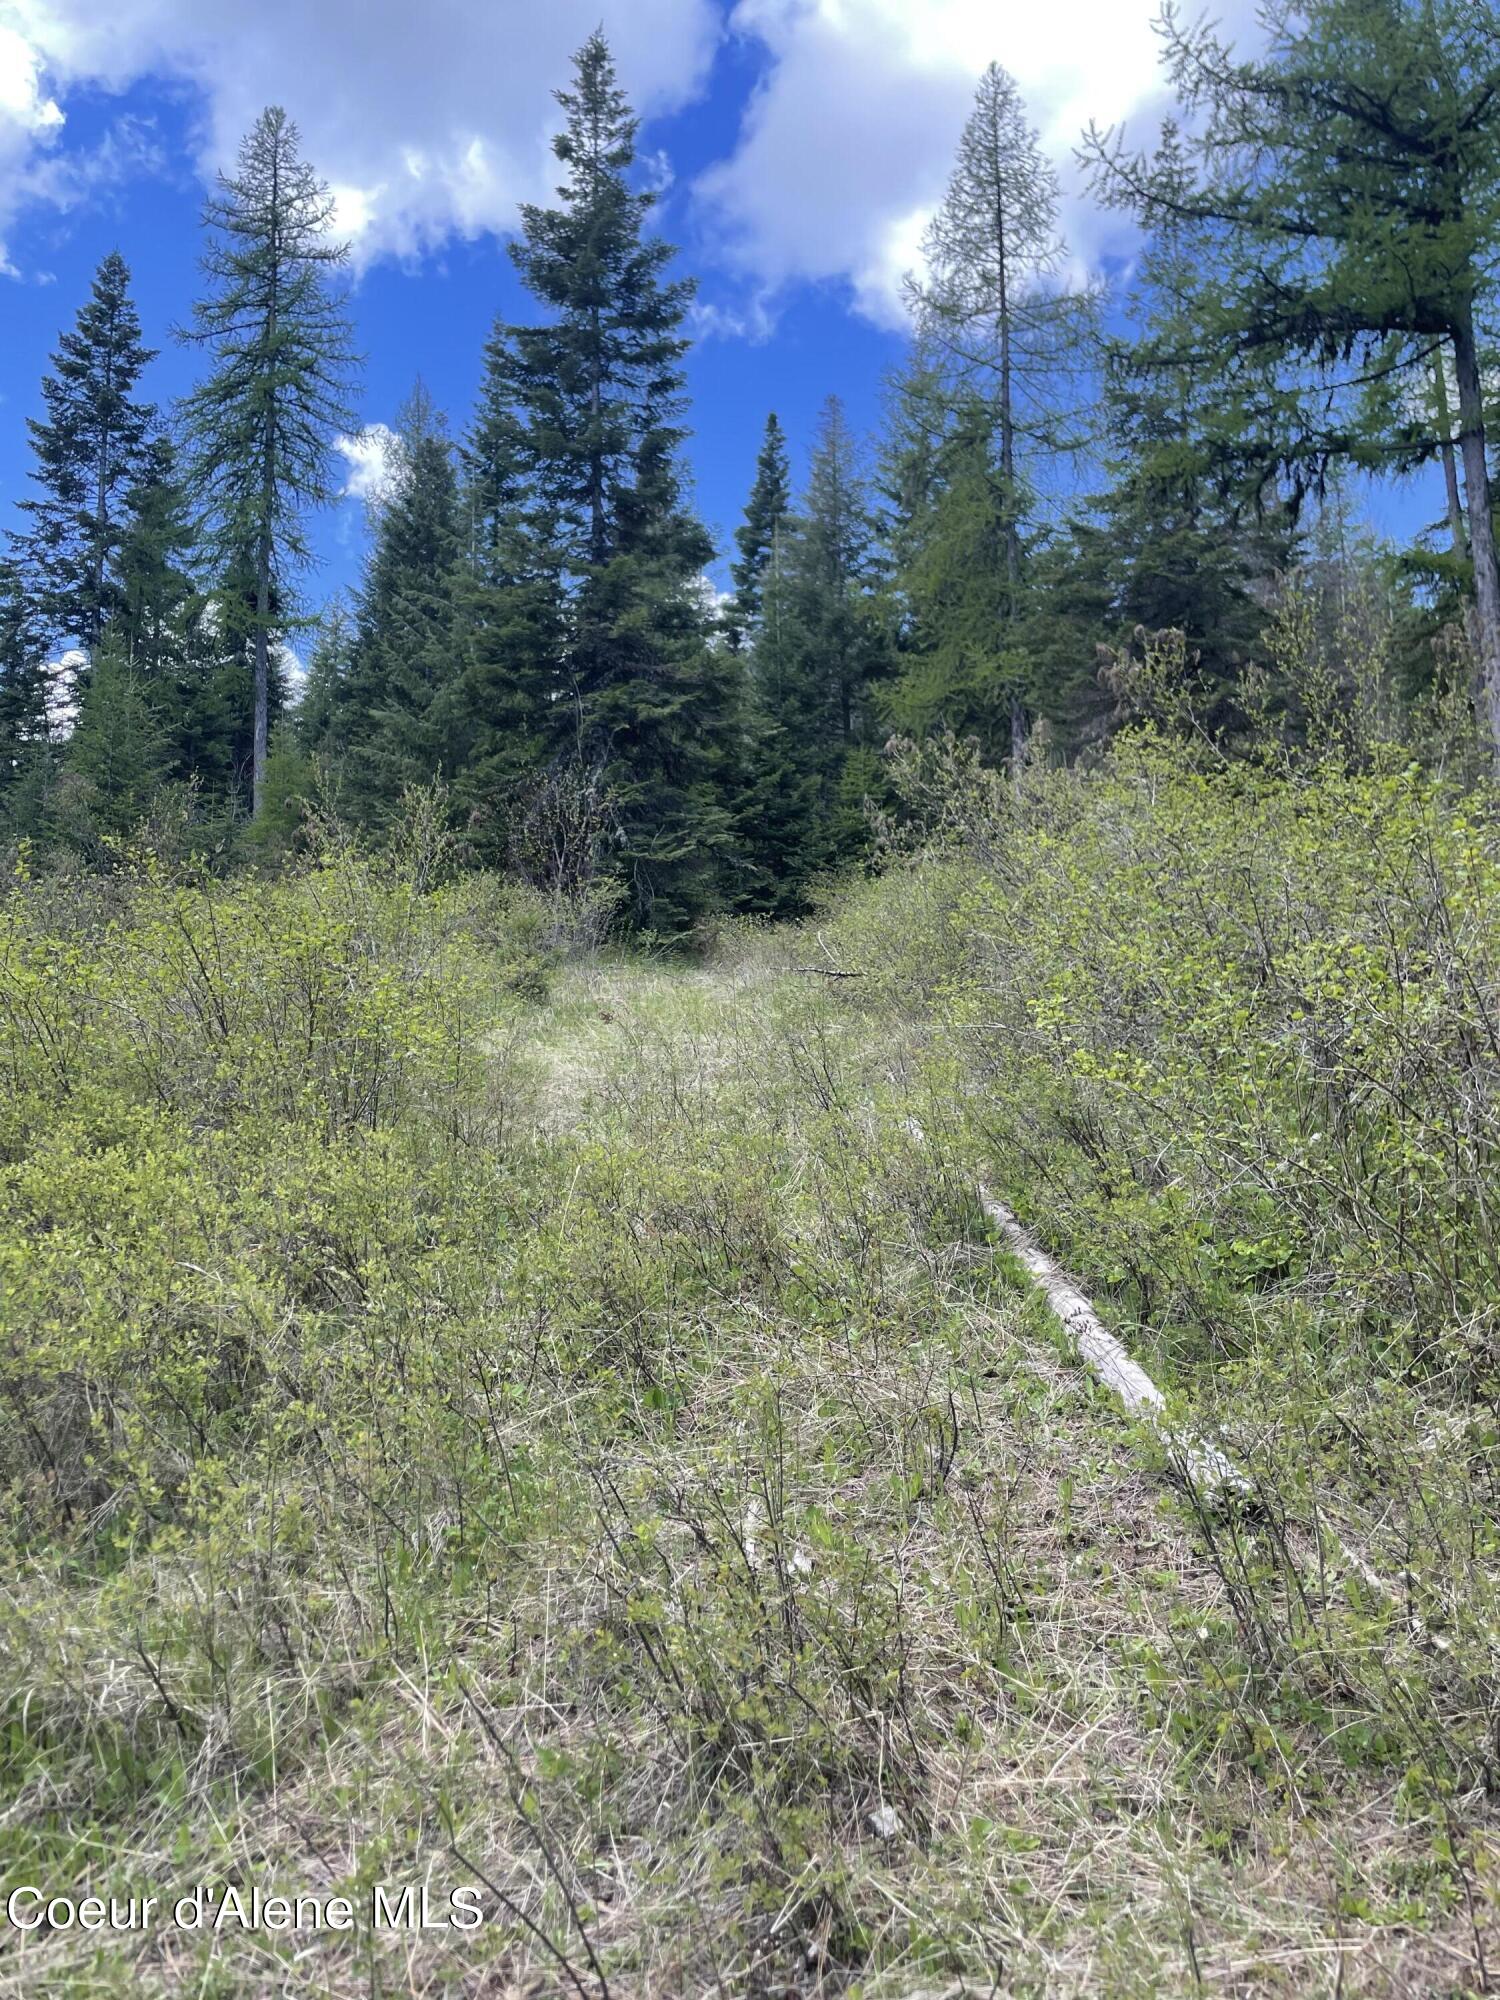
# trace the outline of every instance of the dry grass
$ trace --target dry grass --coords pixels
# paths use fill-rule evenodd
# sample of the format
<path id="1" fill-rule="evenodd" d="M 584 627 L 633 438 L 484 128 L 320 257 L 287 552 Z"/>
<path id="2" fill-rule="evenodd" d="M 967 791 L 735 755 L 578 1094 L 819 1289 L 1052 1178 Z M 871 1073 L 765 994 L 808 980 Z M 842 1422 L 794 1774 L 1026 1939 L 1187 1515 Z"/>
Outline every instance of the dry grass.
<path id="1" fill-rule="evenodd" d="M 3 1825 L 50 1855 L 49 1887 L 254 1881 L 292 1894 L 421 1881 L 480 1884 L 488 1921 L 474 1932 L 238 1934 L 4 1938 L 0 1993 L 819 1995 L 1453 1995 L 1480 1990 L 1479 1949 L 1499 1966 L 1480 1813 L 1463 1871 L 1443 1863 L 1429 1821 L 1401 1806 L 1397 1775 L 1347 1765 L 1315 1719 L 1268 1706 L 1201 1532 L 1140 1437 L 1071 1364 L 1046 1318 L 984 1241 L 937 1053 L 914 1027 L 749 949 L 714 971 L 586 967 L 491 1047 L 508 1095 L 506 1156 L 483 1200 L 488 1256 L 425 1269 L 387 1323 L 367 1300 L 371 1371 L 386 1379 L 399 1319 L 402 1394 L 338 1436 L 326 1466 L 259 1444 L 240 1469 L 232 1530 L 211 1512 L 108 1574 L 38 1557 L 5 1585 L 6 1679 L 30 1758 Z M 374 1474 L 407 1453 L 405 1485 Z"/>

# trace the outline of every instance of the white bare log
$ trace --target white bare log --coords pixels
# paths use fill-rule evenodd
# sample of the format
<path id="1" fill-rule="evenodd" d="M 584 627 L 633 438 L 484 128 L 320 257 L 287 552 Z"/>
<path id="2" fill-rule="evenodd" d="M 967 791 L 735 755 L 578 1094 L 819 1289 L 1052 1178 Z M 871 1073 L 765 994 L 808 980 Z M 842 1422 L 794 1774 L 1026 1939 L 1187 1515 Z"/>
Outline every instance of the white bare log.
<path id="1" fill-rule="evenodd" d="M 1035 1240 L 1011 1210 L 979 1182 L 980 1204 L 1011 1252 L 1031 1276 L 1065 1330 L 1071 1335 L 1086 1366 L 1128 1409 L 1147 1413 L 1168 1446 L 1175 1469 L 1201 1500 L 1221 1506 L 1249 1495 L 1250 1483 L 1215 1444 L 1181 1434 L 1165 1422 L 1165 1397 L 1153 1380 L 1100 1321 L 1089 1300 Z M 906 1131 L 920 1144 L 926 1145 L 925 1130 L 915 1116 L 905 1118 Z"/>
<path id="2" fill-rule="evenodd" d="M 1248 1483 L 1219 1448 L 1200 1439 L 1186 1437 L 1165 1423 L 1165 1397 L 1157 1385 L 1117 1338 L 1101 1322 L 1088 1299 L 1035 1240 L 1011 1210 L 980 1184 L 979 1192 L 982 1207 L 1010 1251 L 1025 1268 L 1076 1345 L 1083 1363 L 1130 1410 L 1146 1413 L 1164 1437 L 1178 1472 L 1203 1498 L 1219 1502 L 1248 1493 Z"/>

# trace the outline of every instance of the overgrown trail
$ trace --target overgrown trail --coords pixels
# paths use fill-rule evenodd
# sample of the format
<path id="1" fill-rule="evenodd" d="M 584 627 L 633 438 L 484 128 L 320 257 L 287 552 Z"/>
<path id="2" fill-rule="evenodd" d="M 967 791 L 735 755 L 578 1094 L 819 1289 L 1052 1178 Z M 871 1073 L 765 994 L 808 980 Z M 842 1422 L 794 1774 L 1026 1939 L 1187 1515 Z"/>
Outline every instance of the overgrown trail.
<path id="1" fill-rule="evenodd" d="M 1152 1442 L 1090 1381 L 1057 1325 L 989 1235 L 974 1195 L 982 1152 L 953 1055 L 935 1030 L 843 983 L 799 974 L 800 945 L 773 935 L 706 970 L 607 963 L 558 973 L 545 999 L 505 997 L 448 1112 L 342 1154 L 320 1130 L 309 1142 L 295 1232 L 269 1209 L 255 1241 L 292 1260 L 245 1294 L 268 1332 L 233 1432 L 160 1532 L 126 1517 L 101 1560 L 80 1531 L 69 1555 L 27 1563 L 5 1598 L 13 1803 L 28 1879 L 97 1883 L 104 1853 L 121 1890 L 229 1882 L 368 1901 L 375 1884 L 477 1889 L 487 1920 L 476 1929 L 155 1930 L 88 1941 L 58 1930 L 0 1954 L 0 1991 L 35 1993 L 746 1995 L 1392 1995 L 1479 1991 L 1488 1915 L 1478 1861 L 1468 1904 L 1388 1785 L 1346 1768 L 1336 1732 L 1277 1692 L 1226 1592 L 1223 1539 L 1252 1527 L 1194 1519 Z"/>
<path id="2" fill-rule="evenodd" d="M 765 951 L 707 971 L 595 968 L 570 976 L 526 1040 L 537 1124 L 571 1161 L 570 1201 L 601 1154 L 633 1164 L 608 1222 L 610 1257 L 655 1257 L 670 1238 L 704 1284 L 650 1371 L 664 1422 L 612 1440 L 592 1465 L 603 1551 L 590 1583 L 629 1614 L 645 1706 L 631 1741 L 650 1764 L 651 1825 L 676 1824 L 663 1850 L 644 1840 L 634 1867 L 674 1891 L 654 1898 L 641 1881 L 596 1921 L 597 1941 L 656 1991 L 823 1989 L 1044 1992 L 1450 1992 L 1476 1954 L 1463 1914 L 1425 1941 L 1392 1924 L 1376 1884 L 1401 1882 L 1413 1864 L 1384 1800 L 1353 1821 L 1298 1750 L 1239 1688 L 1246 1671 L 1203 1530 L 1167 1479 L 1158 1451 L 1089 1380 L 1055 1322 L 989 1242 L 972 1198 L 977 1164 L 938 1058 L 915 1024 L 867 1015 L 853 987 L 795 974 Z"/>

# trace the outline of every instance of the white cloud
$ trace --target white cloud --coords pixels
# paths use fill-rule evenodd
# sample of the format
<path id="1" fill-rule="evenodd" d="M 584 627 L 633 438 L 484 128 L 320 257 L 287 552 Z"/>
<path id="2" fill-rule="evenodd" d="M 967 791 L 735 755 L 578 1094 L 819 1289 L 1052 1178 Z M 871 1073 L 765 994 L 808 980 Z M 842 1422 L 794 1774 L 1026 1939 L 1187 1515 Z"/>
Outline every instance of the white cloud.
<path id="1" fill-rule="evenodd" d="M 721 589 L 707 571 L 702 571 L 694 580 L 692 588 L 701 612 L 705 617 L 718 617 L 734 603 L 733 592 Z"/>
<path id="2" fill-rule="evenodd" d="M 70 648 L 46 663 L 43 672 L 45 687 L 44 703 L 49 734 L 53 742 L 64 742 L 72 735 L 78 716 L 78 676 L 88 666 L 89 656 L 84 649 Z"/>
<path id="3" fill-rule="evenodd" d="M 447 241 L 512 228 L 521 200 L 546 199 L 557 175 L 547 144 L 558 114 L 550 92 L 567 79 L 572 52 L 602 17 L 626 88 L 642 113 L 668 112 L 698 95 L 725 25 L 761 48 L 767 62 L 729 155 L 696 184 L 709 255 L 741 279 L 750 304 L 705 307 L 702 330 L 762 336 L 775 289 L 797 280 L 842 280 L 868 316 L 898 323 L 900 278 L 916 261 L 924 224 L 941 195 L 978 76 L 992 58 L 1015 73 L 1049 150 L 1072 185 L 1072 149 L 1084 124 L 1131 118 L 1146 137 L 1164 96 L 1152 23 L 1159 0 L 784 0 L 427 0 L 212 0 L 0 0 L 0 270 L 6 228 L 28 200 L 78 201 L 113 169 L 71 157 L 62 118 L 70 90 L 87 85 L 120 90 L 146 74 L 197 89 L 197 161 L 204 173 L 231 162 L 242 134 L 267 102 L 282 102 L 301 127 L 307 154 L 335 191 L 338 228 L 353 240 L 357 262 L 422 255 Z M 1073 247 L 1088 259 L 1130 233 L 1075 198 L 1064 216 Z M 1223 0 L 1216 11 L 1232 31 L 1249 21 L 1254 0 Z M 644 170 L 661 185 L 670 179 L 671 161 L 651 152 Z M 126 144 L 146 139 L 122 125 L 113 142 L 122 169 Z"/>
<path id="4" fill-rule="evenodd" d="M 36 47 L 19 28 L 0 19 L 0 275 L 17 275 L 6 250 L 5 233 L 13 217 L 22 176 L 56 139 L 64 121 L 61 108 L 43 87 L 41 58 Z"/>
<path id="5" fill-rule="evenodd" d="M 742 304 L 732 305 L 698 299 L 690 305 L 687 318 L 688 331 L 697 341 L 718 338 L 742 339 L 758 345 L 769 339 L 775 328 L 775 315 L 767 295 L 760 292 Z"/>
<path id="6" fill-rule="evenodd" d="M 385 498 L 391 477 L 393 452 L 398 442 L 397 433 L 382 422 L 367 425 L 359 435 L 337 437 L 334 448 L 348 462 L 349 472 L 341 495 L 378 507 Z"/>
<path id="7" fill-rule="evenodd" d="M 357 261 L 421 254 L 455 234 L 468 237 L 513 225 L 519 200 L 545 197 L 556 174 L 547 143 L 558 116 L 550 92 L 567 80 L 571 54 L 603 17 L 624 85 L 643 112 L 669 110 L 695 95 L 723 24 L 716 0 L 556 0 L 542 9 L 520 0 L 316 0 L 109 0 L 0 0 L 0 92 L 0 184 L 11 183 L 57 135 L 69 89 L 88 83 L 118 90 L 148 73 L 200 88 L 199 163 L 205 171 L 231 162 L 242 135 L 267 102 L 282 103 L 301 128 L 307 155 L 335 190 L 340 226 L 353 238 Z M 23 179 L 6 201 L 12 217 L 28 192 Z"/>
<path id="8" fill-rule="evenodd" d="M 1072 152 L 1086 124 L 1142 119 L 1143 137 L 1164 96 L 1154 20 L 1159 0 L 962 0 L 737 0 L 730 26 L 764 45 L 770 67 L 749 105 L 734 154 L 701 177 L 698 190 L 721 228 L 724 253 L 762 284 L 831 279 L 847 281 L 862 312 L 883 323 L 902 325 L 901 278 L 916 264 L 926 220 L 941 198 L 978 78 L 992 59 L 1015 75 L 1043 141 L 1070 192 L 1063 221 L 1074 247 L 1090 257 L 1125 230 L 1078 201 Z M 1231 27 L 1250 13 L 1249 0 L 1231 0 L 1218 14 Z"/>

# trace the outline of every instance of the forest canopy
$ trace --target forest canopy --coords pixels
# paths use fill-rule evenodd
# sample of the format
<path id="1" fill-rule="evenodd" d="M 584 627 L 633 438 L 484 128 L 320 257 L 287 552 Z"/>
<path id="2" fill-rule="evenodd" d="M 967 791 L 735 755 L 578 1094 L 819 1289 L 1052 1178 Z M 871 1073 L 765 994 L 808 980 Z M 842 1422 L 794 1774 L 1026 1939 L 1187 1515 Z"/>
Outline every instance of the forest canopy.
<path id="1" fill-rule="evenodd" d="M 1160 30 L 1175 110 L 1148 153 L 1118 130 L 1083 134 L 1078 159 L 1094 200 L 1129 217 L 1139 249 L 1113 289 L 1085 277 L 1061 230 L 1062 188 L 1014 79 L 996 63 L 985 71 L 907 291 L 911 340 L 871 439 L 830 395 L 801 476 L 773 411 L 733 543 L 718 550 L 693 506 L 685 373 L 695 284 L 653 224 L 657 198 L 603 32 L 585 42 L 558 102 L 553 199 L 524 207 L 509 253 L 532 312 L 491 329 L 475 408 L 454 424 L 417 379 L 400 416 L 359 588 L 321 602 L 308 521 L 335 493 L 333 442 L 356 428 L 359 373 L 333 200 L 283 109 L 266 110 L 203 205 L 202 290 L 177 330 L 202 370 L 178 407 L 150 402 L 151 348 L 121 252 L 106 255 L 41 387 L 29 491 L 0 566 L 0 830 L 9 842 L 103 866 L 116 839 L 151 818 L 194 849 L 275 865 L 314 809 L 386 838 L 411 788 L 440 784 L 462 856 L 553 889 L 609 888 L 634 927 L 673 937 L 714 912 L 802 913 L 820 881 L 860 863 L 891 796 L 882 753 L 890 739 L 956 735 L 1008 770 L 1087 759 L 1139 721 L 1243 760 L 1398 742 L 1419 759 L 1474 773 L 1500 764 L 1500 597 L 1491 473 L 1500 207 L 1500 24 L 1477 0 L 1276 0 L 1252 55 L 1168 8 Z M 1434 519 L 1402 541 L 1360 527 L 1363 494 L 1429 467 Z"/>

